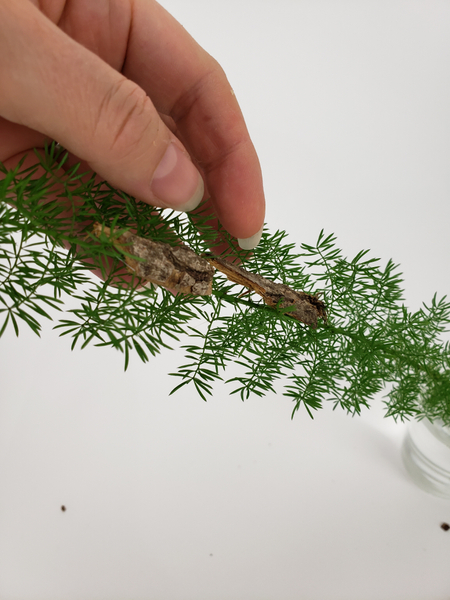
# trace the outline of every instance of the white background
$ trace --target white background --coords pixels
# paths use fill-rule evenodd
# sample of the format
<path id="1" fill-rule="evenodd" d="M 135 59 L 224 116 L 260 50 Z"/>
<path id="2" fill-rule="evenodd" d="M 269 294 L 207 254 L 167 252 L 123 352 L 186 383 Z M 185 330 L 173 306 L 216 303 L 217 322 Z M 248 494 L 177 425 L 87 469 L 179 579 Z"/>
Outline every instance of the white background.
<path id="1" fill-rule="evenodd" d="M 165 375 L 183 360 L 180 354 L 167 352 L 144 366 L 136 359 L 124 375 L 121 355 L 95 348 L 70 353 L 69 342 L 48 329 L 41 341 L 24 330 L 17 341 L 9 331 L 0 342 L 0 600 L 401 600 L 448 600 L 450 596 L 450 534 L 440 528 L 441 521 L 450 521 L 450 503 L 427 494 L 409 482 L 399 455 L 405 426 L 383 418 L 382 398 L 359 419 L 325 408 L 312 420 L 303 412 L 290 421 L 291 403 L 277 395 L 242 403 L 223 386 L 206 405 L 191 390 L 167 397 L 175 382 Z M 450 215 L 450 3 L 441 1 L 245 0 L 165 0 L 161 2 L 223 66 L 240 102 L 262 163 L 268 206 L 268 227 L 287 229 L 295 242 L 314 242 L 321 228 L 337 235 L 340 245 L 349 256 L 369 247 L 374 255 L 402 263 L 407 304 L 415 310 L 435 293 L 450 293 L 448 224 Z"/>

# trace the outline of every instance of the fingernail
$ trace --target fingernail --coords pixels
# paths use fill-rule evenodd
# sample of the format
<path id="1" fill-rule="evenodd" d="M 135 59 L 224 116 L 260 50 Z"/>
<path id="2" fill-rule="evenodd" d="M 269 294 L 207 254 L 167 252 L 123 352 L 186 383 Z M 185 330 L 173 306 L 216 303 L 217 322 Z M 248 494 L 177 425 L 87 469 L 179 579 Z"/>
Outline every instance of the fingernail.
<path id="1" fill-rule="evenodd" d="M 170 143 L 154 174 L 151 184 L 152 193 L 168 207 L 177 210 L 187 212 L 191 211 L 199 205 L 203 197 L 204 191 L 204 185 L 202 177 L 187 155 L 174 143 Z"/>
<path id="2" fill-rule="evenodd" d="M 238 239 L 238 243 L 241 249 L 246 250 L 251 250 L 255 248 L 259 243 L 260 242 L 263 230 L 263 226 L 259 232 L 248 238 L 242 239 Z"/>

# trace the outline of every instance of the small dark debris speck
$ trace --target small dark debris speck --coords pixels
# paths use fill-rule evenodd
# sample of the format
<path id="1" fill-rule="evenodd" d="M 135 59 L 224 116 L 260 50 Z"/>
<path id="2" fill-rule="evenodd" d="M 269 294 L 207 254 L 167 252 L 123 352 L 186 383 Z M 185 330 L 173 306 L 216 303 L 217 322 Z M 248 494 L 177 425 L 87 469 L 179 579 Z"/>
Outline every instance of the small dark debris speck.
<path id="1" fill-rule="evenodd" d="M 442 528 L 445 532 L 446 531 L 450 530 L 450 526 L 449 524 L 444 522 L 444 523 L 441 524 L 441 530 Z"/>
<path id="2" fill-rule="evenodd" d="M 66 506 L 62 505 L 61 507 L 61 511 L 64 512 L 66 511 Z"/>

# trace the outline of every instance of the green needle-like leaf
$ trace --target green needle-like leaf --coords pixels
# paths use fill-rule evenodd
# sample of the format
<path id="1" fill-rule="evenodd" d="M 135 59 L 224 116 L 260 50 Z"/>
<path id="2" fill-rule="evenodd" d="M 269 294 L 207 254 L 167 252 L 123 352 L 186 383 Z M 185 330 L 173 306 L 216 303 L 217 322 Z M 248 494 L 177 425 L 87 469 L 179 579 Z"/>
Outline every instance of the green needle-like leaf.
<path id="1" fill-rule="evenodd" d="M 251 254 L 237 250 L 233 253 L 249 271 L 310 294 L 318 294 L 327 307 L 327 317 L 315 330 L 290 317 L 288 308 L 266 306 L 259 296 L 249 293 L 242 296 L 243 288 L 216 272 L 212 297 L 174 295 L 165 289 L 143 288 L 124 278 L 124 257 L 114 245 L 117 230 L 134 230 L 138 235 L 174 245 L 182 241 L 200 254 L 207 253 L 219 235 L 205 215 L 188 216 L 148 206 L 92 177 L 87 178 L 74 166 L 63 178 L 55 174 L 67 157 L 54 143 L 35 162 L 44 168 L 44 175 L 36 176 L 36 167 L 7 170 L 0 165 L 0 303 L 0 338 L 11 325 L 17 336 L 23 323 L 40 336 L 40 319 L 52 319 L 61 336 L 71 338 L 71 346 L 113 347 L 122 353 L 126 370 L 133 355 L 146 362 L 160 352 L 180 343 L 186 359 L 174 374 L 179 381 L 172 393 L 191 383 L 204 401 L 214 392 L 214 385 L 225 379 L 231 392 L 246 400 L 251 394 L 260 396 L 278 389 L 276 382 L 284 382 L 284 394 L 293 400 L 293 415 L 302 407 L 311 415 L 328 401 L 352 414 L 359 414 L 381 390 L 386 390 L 386 414 L 400 419 L 429 417 L 450 424 L 450 343 L 444 339 L 450 325 L 450 301 L 435 296 L 419 310 L 411 313 L 403 303 L 402 274 L 391 260 L 384 266 L 366 250 L 347 260 L 334 235 L 321 231 L 315 243 L 295 246 L 284 231 L 263 232 L 261 243 Z M 93 235 L 94 221 L 116 233 Z M 90 274 L 93 267 L 104 273 L 104 282 Z M 59 191 L 56 198 L 49 193 L 57 183 Z M 227 232 L 219 231 L 223 239 L 229 239 Z M 233 367 L 232 377 L 226 372 Z"/>

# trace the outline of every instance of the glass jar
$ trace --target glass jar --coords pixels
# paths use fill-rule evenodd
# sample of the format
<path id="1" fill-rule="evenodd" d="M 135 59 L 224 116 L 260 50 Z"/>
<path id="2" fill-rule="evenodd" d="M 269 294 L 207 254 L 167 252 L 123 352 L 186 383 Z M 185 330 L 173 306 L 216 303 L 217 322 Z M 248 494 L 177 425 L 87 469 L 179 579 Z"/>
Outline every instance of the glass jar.
<path id="1" fill-rule="evenodd" d="M 411 422 L 409 426 L 403 443 L 402 454 L 403 461 L 410 476 L 417 485 L 426 491 L 444 498 L 450 498 L 450 427 L 445 426 L 439 421 L 431 422 L 426 419 Z"/>

